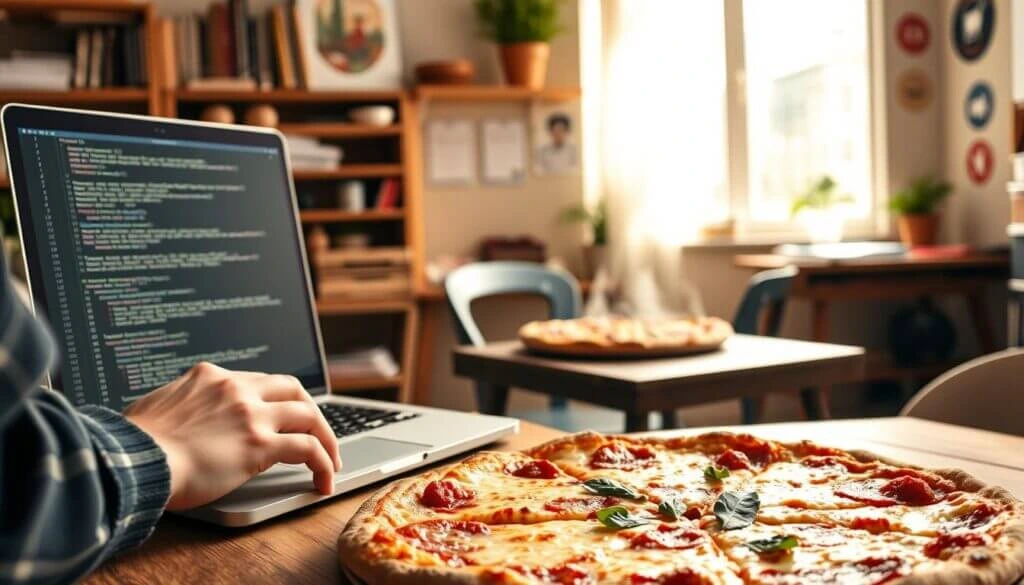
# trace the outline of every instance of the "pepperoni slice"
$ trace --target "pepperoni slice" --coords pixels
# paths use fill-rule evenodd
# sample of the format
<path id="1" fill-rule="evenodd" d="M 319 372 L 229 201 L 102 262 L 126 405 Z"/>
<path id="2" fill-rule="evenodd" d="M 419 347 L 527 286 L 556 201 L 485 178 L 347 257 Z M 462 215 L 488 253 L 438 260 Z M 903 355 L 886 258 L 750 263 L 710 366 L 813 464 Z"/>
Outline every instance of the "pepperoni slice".
<path id="1" fill-rule="evenodd" d="M 661 524 L 657 529 L 646 531 L 636 535 L 631 540 L 631 547 L 637 549 L 684 549 L 696 547 L 704 541 L 704 533 L 684 526 Z"/>
<path id="2" fill-rule="evenodd" d="M 891 531 L 891 524 L 887 518 L 877 518 L 857 517 L 851 523 L 851 528 L 865 530 L 874 534 L 879 534 Z"/>
<path id="3" fill-rule="evenodd" d="M 591 585 L 597 583 L 595 576 L 585 568 L 573 563 L 566 563 L 555 567 L 535 567 L 513 566 L 508 569 L 526 576 L 531 577 L 542 583 L 557 585 Z"/>
<path id="4" fill-rule="evenodd" d="M 942 532 L 935 539 L 924 546 L 924 554 L 929 557 L 939 559 L 947 559 L 952 555 L 962 549 L 974 546 L 982 546 L 988 543 L 982 535 L 971 533 L 952 533 Z"/>
<path id="5" fill-rule="evenodd" d="M 925 482 L 934 490 L 946 494 L 956 491 L 956 485 L 951 481 L 931 473 L 924 471 L 912 469 L 898 468 L 881 468 L 872 473 L 872 477 L 878 478 L 893 479 L 903 477 L 913 477 L 921 480 Z"/>
<path id="6" fill-rule="evenodd" d="M 574 515 L 588 515 L 595 512 L 618 503 L 618 499 L 608 496 L 591 495 L 593 496 L 565 497 L 560 497 L 544 503 L 544 509 L 551 512 L 560 513 L 568 513 Z"/>
<path id="7" fill-rule="evenodd" d="M 999 508 L 986 502 L 983 502 L 969 512 L 956 517 L 949 521 L 944 523 L 944 526 L 954 529 L 978 529 L 987 524 L 1000 512 Z"/>
<path id="8" fill-rule="evenodd" d="M 836 456 L 820 456 L 817 455 L 806 457 L 800 461 L 805 466 L 816 468 L 827 467 L 844 467 L 848 472 L 855 473 L 862 473 L 871 469 L 875 465 L 860 462 L 846 457 Z"/>
<path id="9" fill-rule="evenodd" d="M 704 585 L 709 582 L 705 577 L 689 568 L 684 568 L 673 572 L 655 576 L 651 576 L 635 574 L 630 577 L 630 584 L 633 585 Z"/>
<path id="10" fill-rule="evenodd" d="M 745 453 L 732 449 L 727 449 L 716 458 L 716 465 L 727 468 L 731 470 L 752 469 L 751 462 Z"/>
<path id="11" fill-rule="evenodd" d="M 861 480 L 845 483 L 836 488 L 833 492 L 838 496 L 880 507 L 886 507 L 895 505 L 899 503 L 896 499 L 881 495 L 879 489 L 881 486 L 877 480 Z"/>
<path id="12" fill-rule="evenodd" d="M 758 466 L 764 466 L 778 460 L 780 456 L 780 449 L 772 444 L 757 438 L 750 435 L 738 435 L 734 440 L 732 448 L 745 454 L 752 463 Z"/>
<path id="13" fill-rule="evenodd" d="M 591 456 L 590 465 L 595 468 L 610 468 L 630 470 L 651 465 L 655 462 L 656 454 L 653 450 L 645 446 L 634 447 L 612 442 L 599 448 Z"/>
<path id="14" fill-rule="evenodd" d="M 474 491 L 450 480 L 436 480 L 428 483 L 419 499 L 422 504 L 440 511 L 452 511 L 472 504 L 476 495 Z"/>
<path id="15" fill-rule="evenodd" d="M 853 563 L 853 567 L 857 572 L 871 577 L 870 583 L 873 585 L 881 585 L 901 577 L 906 571 L 902 560 L 896 557 L 869 557 Z"/>
<path id="16" fill-rule="evenodd" d="M 891 480 L 879 488 L 880 494 L 913 506 L 921 506 L 936 503 L 939 499 L 928 483 L 918 477 L 902 476 Z"/>
<path id="17" fill-rule="evenodd" d="M 488 526 L 482 523 L 473 521 L 456 521 L 435 519 L 404 526 L 398 529 L 397 533 L 407 540 L 412 546 L 425 551 L 439 554 L 450 563 L 456 558 L 456 554 L 479 550 L 483 545 L 472 540 L 474 536 L 491 534 Z M 463 565 L 465 560 L 460 559 Z"/>
<path id="18" fill-rule="evenodd" d="M 514 469 L 506 469 L 507 472 L 516 477 L 531 479 L 553 479 L 558 477 L 562 474 L 559 468 L 549 461 L 545 460 L 534 460 L 527 463 Z"/>

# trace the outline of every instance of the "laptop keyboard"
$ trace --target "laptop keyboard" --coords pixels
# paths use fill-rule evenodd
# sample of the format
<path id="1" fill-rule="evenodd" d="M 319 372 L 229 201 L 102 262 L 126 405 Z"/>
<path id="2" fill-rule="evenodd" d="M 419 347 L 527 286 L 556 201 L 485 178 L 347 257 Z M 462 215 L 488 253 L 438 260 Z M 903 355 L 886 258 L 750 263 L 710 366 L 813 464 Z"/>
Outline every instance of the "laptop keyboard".
<path id="1" fill-rule="evenodd" d="M 394 423 L 412 419 L 421 415 L 413 412 L 360 407 L 333 403 L 324 403 L 319 405 L 321 410 L 332 429 L 339 438 L 370 430 L 376 429 Z"/>

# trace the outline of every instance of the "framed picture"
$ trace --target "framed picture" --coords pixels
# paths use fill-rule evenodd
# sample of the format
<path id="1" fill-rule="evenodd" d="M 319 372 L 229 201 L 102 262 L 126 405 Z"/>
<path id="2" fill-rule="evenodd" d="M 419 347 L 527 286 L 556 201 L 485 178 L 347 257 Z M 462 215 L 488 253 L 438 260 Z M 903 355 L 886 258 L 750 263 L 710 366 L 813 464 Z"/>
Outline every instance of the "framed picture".
<path id="1" fill-rule="evenodd" d="M 297 0 L 296 11 L 300 31 L 298 43 L 306 64 L 310 89 L 393 89 L 401 87 L 402 70 L 400 41 L 395 0 Z"/>
<path id="2" fill-rule="evenodd" d="M 536 175 L 571 175 L 580 173 L 580 155 L 577 137 L 579 130 L 573 108 L 557 104 L 534 104 L 532 108 L 532 148 L 533 170 Z"/>

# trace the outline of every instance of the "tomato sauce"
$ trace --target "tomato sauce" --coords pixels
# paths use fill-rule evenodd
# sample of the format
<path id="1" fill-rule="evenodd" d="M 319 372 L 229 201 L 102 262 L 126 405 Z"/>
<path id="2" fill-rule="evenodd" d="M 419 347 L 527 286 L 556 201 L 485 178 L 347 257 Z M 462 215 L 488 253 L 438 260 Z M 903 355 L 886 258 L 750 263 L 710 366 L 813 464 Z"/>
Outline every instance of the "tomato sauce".
<path id="1" fill-rule="evenodd" d="M 535 460 L 527 463 L 514 469 L 506 469 L 507 472 L 516 477 L 531 479 L 554 479 L 560 476 L 561 472 L 559 468 L 549 461 L 545 460 Z"/>
<path id="2" fill-rule="evenodd" d="M 932 558 L 943 559 L 947 559 L 953 554 L 962 549 L 974 546 L 982 546 L 987 544 L 986 540 L 982 535 L 970 533 L 952 533 L 942 532 L 935 539 L 925 545 L 924 550 L 925 555 Z"/>
<path id="3" fill-rule="evenodd" d="M 631 539 L 631 547 L 637 549 L 683 549 L 692 548 L 704 542 L 704 533 L 685 526 L 662 524 L 656 529 L 638 534 Z"/>
<path id="4" fill-rule="evenodd" d="M 473 490 L 450 480 L 436 480 L 428 483 L 420 497 L 420 502 L 424 505 L 439 511 L 450 511 L 470 505 L 475 501 L 476 494 Z"/>
<path id="5" fill-rule="evenodd" d="M 724 467 L 730 470 L 752 469 L 751 461 L 745 453 L 732 449 L 727 449 L 716 458 L 716 464 L 721 467 Z"/>
<path id="6" fill-rule="evenodd" d="M 656 453 L 651 449 L 645 446 L 636 447 L 623 445 L 619 443 L 613 443 L 598 448 L 591 456 L 590 465 L 595 468 L 610 468 L 630 470 L 651 465 L 656 461 Z"/>

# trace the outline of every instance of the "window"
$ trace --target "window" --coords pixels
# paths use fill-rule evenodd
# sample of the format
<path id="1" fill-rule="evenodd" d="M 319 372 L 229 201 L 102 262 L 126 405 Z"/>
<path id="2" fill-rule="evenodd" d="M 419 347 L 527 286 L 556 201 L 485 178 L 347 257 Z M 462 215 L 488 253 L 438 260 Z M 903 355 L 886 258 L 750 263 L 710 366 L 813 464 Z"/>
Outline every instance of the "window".
<path id="1" fill-rule="evenodd" d="M 869 220 L 873 210 L 871 190 L 868 26 L 867 3 L 863 0 L 771 0 L 744 0 L 742 7 L 743 64 L 730 63 L 732 71 L 745 71 L 746 96 L 732 96 L 746 99 L 746 144 L 730 144 L 732 152 L 745 147 L 747 166 L 732 176 L 746 175 L 745 217 L 750 226 L 781 224 L 789 219 L 790 201 L 815 179 L 827 174 L 837 182 L 841 191 L 850 194 L 855 201 L 848 209 L 848 220 Z"/>

